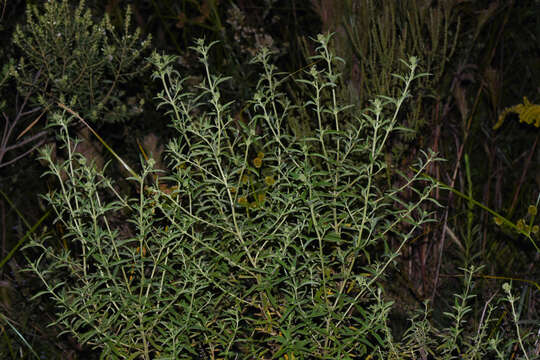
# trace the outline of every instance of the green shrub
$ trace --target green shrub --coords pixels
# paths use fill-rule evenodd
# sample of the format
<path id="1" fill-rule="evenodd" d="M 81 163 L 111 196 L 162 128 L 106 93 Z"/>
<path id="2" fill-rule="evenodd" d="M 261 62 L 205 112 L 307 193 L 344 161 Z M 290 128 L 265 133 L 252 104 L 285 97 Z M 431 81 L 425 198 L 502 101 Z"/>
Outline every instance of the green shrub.
<path id="1" fill-rule="evenodd" d="M 130 33 L 131 13 L 130 8 L 125 12 L 123 32 L 119 35 L 106 14 L 101 21 L 96 22 L 89 9 L 85 9 L 85 1 L 81 0 L 76 8 L 72 8 L 68 0 L 44 2 L 42 11 L 37 5 L 28 5 L 26 12 L 26 25 L 17 27 L 12 40 L 23 54 L 17 68 L 16 76 L 18 84 L 25 94 L 28 90 L 38 92 L 38 100 L 44 107 L 49 107 L 59 101 L 72 103 L 75 110 L 81 112 L 88 120 L 104 122 L 113 122 L 121 120 L 138 113 L 136 106 L 126 107 L 127 89 L 123 86 L 143 70 L 142 59 L 145 51 L 150 44 L 150 39 L 143 38 L 138 28 L 134 33 Z"/>
<path id="2" fill-rule="evenodd" d="M 143 163 L 142 175 L 130 178 L 139 193 L 135 198 L 120 194 L 117 185 L 73 150 L 67 127 L 74 118 L 65 113 L 53 115 L 68 159 L 55 165 L 47 148 L 42 157 L 50 162 L 50 173 L 60 180 L 64 172 L 68 176 L 57 191 L 46 195 L 64 231 L 67 245 L 57 252 L 59 240 L 48 236 L 32 243 L 44 253 L 30 266 L 46 286 L 42 293 L 51 296 L 58 305 L 57 323 L 83 343 L 99 349 L 105 358 L 182 359 L 202 358 L 299 359 L 309 358 L 342 359 L 363 358 L 369 354 L 378 358 L 418 358 L 427 347 L 418 343 L 420 327 L 427 322 L 416 321 L 403 348 L 394 344 L 387 322 L 391 304 L 384 300 L 379 281 L 396 260 L 403 245 L 433 218 L 421 208 L 423 203 L 435 201 L 429 196 L 436 184 L 420 175 L 436 159 L 433 153 L 425 154 L 415 173 L 398 189 L 383 188 L 385 143 L 397 128 L 396 119 L 412 81 L 417 78 L 415 57 L 406 62 L 409 74 L 397 76 L 404 82 L 400 98 L 379 97 L 366 112 L 339 104 L 336 94 L 341 78 L 333 71 L 336 59 L 326 48 L 330 37 L 320 35 L 317 39 L 322 71 L 313 66 L 302 81 L 314 90 L 302 104 L 292 104 L 280 88 L 287 77 L 282 78 L 268 62 L 269 52 L 263 48 L 254 61 L 264 69 L 249 108 L 249 123 L 236 122 L 229 112 L 230 103 L 221 103 L 219 85 L 231 79 L 212 74 L 208 66 L 209 47 L 199 40 L 195 49 L 207 71 L 195 94 L 184 89 L 185 80 L 172 66 L 176 57 L 155 55 L 149 59 L 155 68 L 154 78 L 163 84 L 158 107 L 164 109 L 180 135 L 168 145 L 170 171 L 163 176 L 152 169 L 152 163 Z M 297 107 L 307 108 L 318 126 L 314 137 L 298 138 L 286 125 Z M 443 339 L 459 339 L 468 291 L 457 309 L 455 330 Z M 414 202 L 403 201 L 399 194 L 406 188 L 417 194 Z M 457 352 L 456 340 L 441 353 Z M 395 251 L 388 250 L 390 239 L 400 244 Z"/>

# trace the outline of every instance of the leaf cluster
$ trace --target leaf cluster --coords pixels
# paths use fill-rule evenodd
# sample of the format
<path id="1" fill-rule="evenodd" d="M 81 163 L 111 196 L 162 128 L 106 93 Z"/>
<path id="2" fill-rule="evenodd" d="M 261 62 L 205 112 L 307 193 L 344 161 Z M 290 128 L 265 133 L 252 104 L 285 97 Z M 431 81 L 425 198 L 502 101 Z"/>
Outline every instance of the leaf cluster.
<path id="1" fill-rule="evenodd" d="M 26 25 L 17 27 L 13 36 L 13 43 L 23 52 L 15 73 L 21 93 L 37 92 L 36 101 L 41 105 L 48 108 L 59 102 L 74 102 L 74 108 L 90 120 L 101 122 L 114 122 L 124 120 L 138 112 L 126 107 L 127 89 L 121 87 L 144 70 L 143 56 L 150 44 L 150 38 L 143 37 L 139 29 L 130 32 L 131 11 L 128 7 L 123 20 L 123 27 L 118 34 L 106 13 L 100 21 L 96 21 L 90 10 L 85 8 L 85 2 L 81 0 L 75 9 L 68 0 L 45 2 L 42 8 L 35 5 L 28 5 L 26 12 Z M 32 81 L 37 75 L 38 81 Z"/>

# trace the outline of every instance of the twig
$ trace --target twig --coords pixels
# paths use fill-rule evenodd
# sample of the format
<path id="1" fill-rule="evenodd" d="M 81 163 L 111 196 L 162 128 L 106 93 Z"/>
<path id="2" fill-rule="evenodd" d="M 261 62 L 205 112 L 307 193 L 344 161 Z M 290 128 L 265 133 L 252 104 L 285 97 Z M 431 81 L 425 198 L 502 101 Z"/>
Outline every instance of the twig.
<path id="1" fill-rule="evenodd" d="M 24 153 L 6 162 L 2 162 L 3 159 L 8 152 L 16 149 L 45 136 L 47 132 L 43 131 L 38 133 L 18 143 L 8 146 L 8 143 L 14 131 L 23 118 L 36 112 L 42 109 L 40 106 L 24 112 L 24 110 L 32 93 L 30 92 L 24 96 L 22 104 L 18 107 L 19 99 L 18 93 L 15 98 L 15 108 L 17 112 L 12 122 L 10 120 L 6 113 L 2 113 L 5 123 L 0 141 L 0 168 L 4 167 L 13 163 L 24 157 L 43 144 L 44 139 Z M 39 121 L 47 109 L 43 109 L 42 113 L 25 129 L 18 135 L 15 141 L 19 140 L 26 133 Z M 37 83 L 37 81 L 41 74 L 41 68 L 36 74 L 33 80 L 33 84 Z"/>

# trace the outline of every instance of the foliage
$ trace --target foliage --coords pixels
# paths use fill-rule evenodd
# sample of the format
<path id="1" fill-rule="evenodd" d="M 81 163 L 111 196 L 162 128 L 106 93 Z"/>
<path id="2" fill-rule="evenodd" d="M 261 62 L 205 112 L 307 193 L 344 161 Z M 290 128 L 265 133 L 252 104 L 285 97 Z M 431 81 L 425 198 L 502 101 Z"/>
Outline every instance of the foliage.
<path id="1" fill-rule="evenodd" d="M 141 64 L 142 56 L 150 44 L 150 39 L 144 39 L 138 29 L 134 33 L 130 32 L 131 11 L 129 6 L 125 14 L 122 34 L 117 34 L 106 13 L 101 21 L 95 22 L 90 10 L 85 10 L 85 1 L 81 0 L 74 10 L 68 0 L 44 2 L 42 12 L 37 5 L 28 5 L 26 12 L 26 25 L 17 27 L 12 40 L 23 54 L 18 65 L 15 76 L 23 93 L 33 90 L 39 91 L 37 102 L 48 109 L 57 102 L 75 102 L 74 108 L 92 121 L 105 122 L 114 122 L 123 120 L 137 113 L 137 105 L 129 109 L 126 105 L 128 92 L 123 86 L 127 81 L 140 74 L 144 68 Z M 31 80 L 38 78 L 37 83 Z"/>
<path id="2" fill-rule="evenodd" d="M 411 320 L 411 326 L 407 331 L 402 342 L 391 346 L 386 356 L 379 359 L 426 359 L 430 358 L 439 359 L 484 359 L 488 358 L 505 359 L 514 357 L 519 353 L 523 354 L 523 359 L 532 359 L 536 351 L 533 332 L 528 332 L 524 335 L 520 334 L 519 317 L 515 311 L 514 304 L 518 299 L 512 293 L 512 286 L 508 283 L 503 284 L 504 296 L 499 299 L 500 303 L 509 302 L 512 316 L 510 322 L 515 325 L 516 334 L 507 333 L 501 336 L 505 332 L 497 329 L 496 316 L 500 307 L 494 304 L 495 296 L 491 296 L 483 305 L 480 319 L 473 319 L 473 304 L 478 295 L 475 290 L 476 284 L 473 278 L 482 272 L 482 268 L 472 266 L 468 269 L 464 269 L 463 293 L 454 295 L 451 311 L 443 313 L 449 320 L 451 325 L 440 329 L 434 326 L 430 318 L 431 312 L 426 301 L 424 312 L 420 311 Z M 520 351 L 516 351 L 519 345 L 521 347 Z M 499 323 L 503 319 L 499 317 Z M 525 344 L 522 339 L 526 339 Z"/>
<path id="3" fill-rule="evenodd" d="M 401 97 L 376 99 L 370 113 L 355 115 L 334 100 L 339 77 L 332 69 L 333 57 L 327 50 L 328 37 L 319 37 L 320 57 L 326 64 L 326 72 L 312 68 L 304 81 L 313 87 L 312 99 L 301 105 L 311 109 L 321 125 L 323 116 L 334 119 L 334 129 L 320 127 L 316 138 L 302 139 L 291 137 L 282 124 L 292 106 L 278 87 L 279 82 L 265 50 L 256 59 L 264 68 L 263 76 L 253 97 L 251 122 L 246 126 L 235 128 L 227 111 L 230 104 L 220 104 L 219 85 L 229 79 L 211 74 L 208 65 L 208 49 L 201 41 L 196 48 L 207 71 L 200 94 L 184 93 L 181 76 L 171 67 L 175 57 L 153 55 L 154 76 L 164 84 L 159 107 L 165 106 L 181 136 L 169 145 L 172 171 L 166 179 L 174 190 L 166 191 L 156 181 L 146 185 L 153 172 L 149 164 L 141 176 L 132 178 L 140 191 L 137 199 L 127 199 L 116 191 L 114 183 L 71 150 L 66 119 L 60 114 L 54 115 L 68 158 L 65 163 L 54 165 L 47 150 L 42 155 L 52 164 L 50 173 L 59 178 L 67 171 L 68 179 L 59 190 L 46 196 L 66 230 L 72 249 L 58 253 L 46 244 L 54 239 L 33 243 L 45 252 L 32 266 L 46 286 L 46 291 L 59 305 L 58 322 L 84 342 L 101 348 L 107 356 L 192 357 L 201 350 L 214 356 L 229 357 L 240 354 L 255 357 L 277 356 L 292 353 L 299 357 L 320 354 L 328 359 L 369 352 L 385 343 L 380 337 L 388 307 L 373 285 L 399 253 L 387 253 L 388 258 L 371 259 L 368 250 L 392 235 L 404 243 L 431 217 L 419 205 L 429 199 L 433 185 L 422 183 L 419 175 L 407 180 L 406 187 L 417 187 L 418 199 L 413 203 L 399 201 L 400 189 L 377 189 L 374 178 L 385 168 L 382 159 L 385 140 L 395 128 L 396 115 L 415 76 L 416 61 L 412 59 Z M 262 162 L 272 178 L 258 188 L 242 186 L 244 176 L 262 179 Z M 112 220 L 127 213 L 129 226 L 120 229 Z M 340 130 L 346 120 L 356 124 L 356 131 Z M 394 117 L 382 117 L 382 107 L 393 107 Z M 264 135 L 255 135 L 255 124 L 265 127 Z M 256 198 L 258 202 L 242 203 L 241 198 Z M 404 221 L 409 224 L 405 231 L 397 226 Z M 429 154 L 421 169 L 434 159 Z"/>
<path id="4" fill-rule="evenodd" d="M 131 180 L 138 190 L 136 199 L 120 195 L 114 182 L 73 151 L 67 125 L 78 118 L 56 113 L 54 119 L 68 159 L 63 163 L 55 164 L 46 148 L 42 156 L 51 164 L 49 173 L 59 179 L 67 172 L 67 180 L 60 183 L 60 190 L 46 195 L 65 231 L 68 246 L 60 251 L 54 249 L 55 238 L 47 237 L 32 242 L 43 254 L 30 266 L 46 287 L 39 295 L 50 295 L 58 305 L 58 323 L 84 343 L 100 349 L 106 358 L 280 358 L 348 359 L 361 356 L 376 358 L 410 358 L 433 351 L 449 359 L 458 354 L 473 354 L 474 358 L 489 352 L 488 344 L 501 353 L 497 342 L 486 343 L 486 325 L 479 326 L 478 335 L 462 349 L 463 329 L 469 309 L 474 268 L 466 272 L 465 293 L 457 298 L 450 329 L 443 330 L 439 346 L 429 350 L 420 333 L 427 322 L 414 322 L 404 345 L 395 342 L 387 323 L 391 304 L 384 300 L 384 290 L 376 285 L 399 255 L 402 248 L 433 216 L 422 208 L 431 201 L 436 183 L 420 175 L 435 158 L 433 153 L 426 154 L 413 177 L 404 177 L 404 186 L 384 189 L 376 178 L 385 170 L 384 149 L 389 136 L 398 129 L 395 120 L 416 75 L 417 59 L 409 59 L 409 74 L 397 75 L 404 84 L 399 98 L 381 97 L 373 101 L 368 112 L 359 113 L 336 102 L 341 76 L 333 71 L 336 59 L 328 50 L 329 35 L 317 37 L 323 70 L 312 67 L 300 81 L 313 90 L 302 104 L 292 104 L 280 88 L 284 84 L 269 61 L 269 50 L 263 49 L 254 60 L 264 70 L 249 106 L 250 122 L 236 125 L 228 110 L 232 104 L 220 102 L 220 85 L 230 79 L 211 73 L 208 66 L 209 48 L 201 39 L 194 48 L 207 71 L 197 93 L 186 92 L 181 75 L 172 67 L 176 57 L 153 54 L 150 60 L 155 68 L 154 77 L 164 85 L 157 106 L 166 110 L 180 136 L 169 144 L 170 171 L 162 177 L 152 169 L 153 161 L 144 164 L 142 175 L 133 174 Z M 284 120 L 296 106 L 307 108 L 319 125 L 314 137 L 293 137 Z M 373 252 L 391 239 L 401 243 L 395 251 L 387 249 L 381 258 Z M 413 201 L 404 200 L 400 195 L 407 188 L 417 195 Z M 258 125 L 264 129 L 260 135 L 255 130 Z"/>
<path id="5" fill-rule="evenodd" d="M 448 70 L 448 63 L 454 54 L 460 31 L 460 18 L 455 16 L 453 0 L 435 4 L 430 0 L 387 1 L 373 0 L 357 2 L 351 1 L 313 0 L 315 10 L 322 17 L 323 28 L 338 32 L 335 49 L 347 59 L 346 71 L 350 95 L 354 102 L 364 105 L 372 98 L 380 94 L 396 95 L 397 80 L 390 75 L 399 69 L 400 59 L 413 55 L 423 59 L 422 70 L 431 75 L 419 80 L 415 85 L 415 97 L 408 106 L 407 112 L 401 116 L 406 119 L 407 127 L 414 131 L 403 134 L 404 139 L 412 140 L 420 129 L 428 123 L 431 99 L 443 96 L 440 87 Z M 396 147 L 392 150 L 400 155 L 401 150 Z"/>
<path id="6" fill-rule="evenodd" d="M 431 146 L 450 161 L 434 163 L 427 171 L 441 187 L 433 196 L 447 207 L 423 207 L 441 212 L 438 223 L 427 223 L 423 231 L 401 247 L 401 254 L 373 284 L 382 288 L 382 303 L 395 300 L 389 316 L 376 333 L 385 345 L 371 351 L 372 359 L 488 358 L 511 359 L 538 357 L 538 265 L 538 216 L 540 176 L 538 142 L 540 135 L 533 127 L 507 120 L 496 133 L 491 127 L 509 110 L 539 104 L 537 87 L 539 50 L 536 31 L 540 25 L 536 1 L 431 1 L 427 0 L 385 1 L 311 0 L 318 18 L 309 10 L 309 2 L 264 0 L 232 1 L 206 0 L 202 1 L 88 0 L 84 4 L 93 11 L 92 24 L 100 24 L 101 14 L 106 12 L 114 29 L 125 28 L 124 5 L 129 2 L 136 25 L 156 39 L 152 46 L 179 54 L 180 74 L 203 74 L 206 68 L 184 50 L 194 36 L 223 41 L 221 48 L 213 47 L 210 68 L 234 76 L 234 80 L 220 83 L 220 101 L 236 100 L 227 108 L 244 142 L 256 111 L 244 99 L 252 97 L 252 80 L 258 78 L 257 64 L 247 65 L 245 60 L 258 42 L 272 36 L 272 45 L 281 50 L 280 68 L 303 73 L 304 60 L 297 45 L 322 24 L 324 30 L 336 31 L 332 44 L 346 61 L 342 68 L 342 86 L 335 87 L 338 100 L 366 106 L 378 94 L 400 97 L 401 83 L 390 75 L 403 65 L 396 60 L 414 54 L 423 60 L 420 69 L 434 75 L 417 79 L 409 87 L 414 96 L 402 103 L 397 122 L 417 129 L 427 122 L 426 131 L 417 132 L 416 143 L 402 143 L 414 133 L 391 132 L 385 147 L 387 168 L 374 178 L 375 189 L 390 190 L 386 183 L 403 184 L 404 179 L 394 174 L 392 164 L 409 175 L 414 173 L 387 152 L 416 159 L 415 149 Z M 0 0 L 0 31 L 5 43 L 0 52 L 3 58 L 0 133 L 0 213 L 1 259 L 0 304 L 0 358 L 31 358 L 33 353 L 43 358 L 97 358 L 99 352 L 85 353 L 92 341 L 82 345 L 67 332 L 58 337 L 61 326 L 45 327 L 54 315 L 53 298 L 47 296 L 28 302 L 42 282 L 32 273 L 21 274 L 23 255 L 33 260 L 41 254 L 33 249 L 19 250 L 29 236 L 47 235 L 56 255 L 62 248 L 79 260 L 82 248 L 65 233 L 66 227 L 38 221 L 49 205 L 33 198 L 36 193 L 55 187 L 51 178 L 39 182 L 40 164 L 24 154 L 45 139 L 42 127 L 31 127 L 45 118 L 33 92 L 42 92 L 44 88 L 19 84 L 19 93 L 12 75 L 22 76 L 11 63 L 20 48 L 9 43 L 14 24 L 19 23 L 24 31 L 25 7 L 37 5 L 41 16 L 46 1 Z M 98 130 L 130 165 L 137 156 L 137 142 L 145 159 L 154 158 L 158 161 L 144 182 L 173 197 L 178 191 L 177 180 L 161 178 L 158 150 L 174 130 L 165 128 L 158 112 L 151 111 L 127 130 L 124 124 L 107 125 Z M 237 206 L 249 219 L 261 214 L 276 185 L 282 186 L 272 167 L 273 152 L 264 150 L 265 141 L 253 143 L 245 164 L 256 172 L 246 173 L 230 191 L 238 191 Z M 318 124 L 308 106 L 291 107 L 282 123 L 283 134 L 317 139 Z M 114 115 L 116 104 L 124 103 L 130 115 L 140 111 L 139 95 L 155 94 L 155 85 L 142 81 L 121 84 L 112 92 L 119 96 L 101 112 Z M 120 241 L 133 236 L 132 217 L 126 208 L 107 214 L 112 231 L 117 230 Z M 279 89 L 287 94 L 295 105 L 306 103 L 305 92 L 313 90 L 310 84 L 286 81 L 279 74 Z M 366 251 L 371 261 L 400 247 L 397 236 L 389 236 Z M 220 358 L 206 343 L 192 337 L 190 345 L 199 353 L 185 356 L 193 358 Z M 113 190 L 125 197 L 133 196 L 135 189 L 107 168 L 107 174 L 114 177 Z M 512 281 L 520 299 L 503 289 L 506 301 L 497 301 L 493 293 L 500 290 L 499 281 Z M 406 301 L 415 306 L 425 301 L 425 309 L 407 324 Z M 72 107 L 90 121 L 94 109 L 88 101 Z M 26 60 L 26 81 L 45 80 L 45 74 L 29 67 Z M 185 79 L 183 92 L 196 92 L 201 76 Z M 259 319 L 262 314 L 255 306 L 246 308 L 239 318 Z M 107 92 L 114 79 L 108 69 L 103 75 L 101 88 Z M 416 200 L 415 193 L 404 188 L 399 197 L 403 201 Z M 255 126 L 255 137 L 268 138 L 268 127 Z M 142 136 L 157 134 L 156 147 L 147 146 Z M 311 157 L 311 167 L 324 170 L 325 161 Z M 332 116 L 322 117 L 322 127 L 335 128 Z M 100 200 L 109 203 L 115 196 L 102 188 Z M 392 84 L 387 90 L 369 92 L 377 83 Z M 290 352 L 275 358 L 300 359 L 303 354 Z M 263 341 L 259 329 L 254 341 L 261 346 L 275 344 Z M 346 121 L 340 130 L 355 130 L 355 121 Z M 208 103 L 194 110 L 192 118 L 198 123 L 199 110 L 208 108 Z M 316 143 L 307 141 L 317 155 L 324 151 Z M 239 345 L 233 349 L 243 358 L 248 352 Z M 465 278 L 462 299 L 453 294 L 460 294 L 461 283 L 455 278 Z M 382 118 L 393 116 L 393 108 L 386 106 Z M 129 278 L 137 279 L 135 267 L 127 268 Z M 350 119 L 353 108 L 340 114 L 340 119 Z M 356 52 L 366 44 L 361 63 Z M 327 92 L 322 101 L 328 104 L 332 97 Z M 440 47 L 446 36 L 451 47 Z M 314 54 L 312 44 L 305 44 L 309 54 Z M 520 105 L 525 94 L 532 101 Z M 397 314 L 404 321 L 396 328 Z M 459 274 L 458 267 L 465 267 L 465 276 Z M 315 65 L 321 69 L 321 59 L 315 59 Z M 158 226 L 169 222 L 159 217 Z M 487 264 L 480 270 L 469 266 Z M 378 301 L 367 301 L 366 306 L 376 305 Z M 63 275 L 50 273 L 53 280 Z M 139 60 L 139 69 L 148 65 Z M 364 256 L 357 263 L 368 263 Z M 64 104 L 74 96 L 67 94 Z M 361 97 L 363 85 L 369 85 Z M 418 40 L 418 47 L 408 48 Z"/>
<path id="7" fill-rule="evenodd" d="M 490 269 L 492 278 L 520 278 L 525 282 L 535 282 L 538 277 L 537 226 L 533 221 L 519 218 L 536 199 L 540 182 L 538 142 L 540 135 L 515 121 L 509 121 L 497 132 L 493 132 L 493 124 L 513 110 L 521 111 L 520 122 L 525 120 L 533 124 L 536 117 L 538 65 L 540 53 L 535 30 L 540 26 L 536 5 L 531 2 L 455 1 L 434 1 L 426 0 L 386 1 L 377 0 L 357 2 L 329 0 L 312 0 L 314 8 L 321 18 L 324 28 L 338 33 L 337 41 L 333 45 L 349 65 L 344 67 L 345 77 L 350 79 L 350 87 L 344 95 L 365 102 L 364 95 L 392 81 L 386 68 L 395 65 L 398 54 L 414 54 L 425 60 L 423 69 L 434 75 L 417 84 L 412 90 L 416 95 L 403 115 L 409 127 L 418 130 L 425 124 L 424 131 L 393 138 L 392 156 L 388 155 L 388 162 L 403 170 L 417 148 L 429 145 L 449 161 L 436 164 L 429 169 L 431 176 L 446 184 L 451 193 L 437 192 L 436 199 L 449 206 L 441 210 L 440 223 L 427 229 L 425 235 L 406 248 L 400 264 L 401 274 L 419 302 L 429 297 L 438 309 L 451 307 L 448 301 L 455 290 L 450 285 L 456 268 L 483 265 Z M 487 293 L 493 290 L 490 279 L 480 285 Z M 515 105 L 527 93 L 531 102 Z M 403 141 L 414 137 L 416 141 L 408 144 Z M 502 227 L 494 226 L 494 211 L 496 223 L 504 223 Z M 481 311 L 478 303 L 474 311 Z"/>

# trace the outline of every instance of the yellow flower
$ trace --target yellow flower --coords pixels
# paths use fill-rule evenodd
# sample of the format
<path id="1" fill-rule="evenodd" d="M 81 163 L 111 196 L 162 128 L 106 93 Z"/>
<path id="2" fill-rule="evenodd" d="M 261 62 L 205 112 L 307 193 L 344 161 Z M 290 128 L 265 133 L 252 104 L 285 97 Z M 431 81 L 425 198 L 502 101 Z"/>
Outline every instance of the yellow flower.
<path id="1" fill-rule="evenodd" d="M 499 217 L 495 217 L 494 220 L 496 224 L 496 225 L 501 226 L 503 222 L 503 219 Z"/>
<path id="2" fill-rule="evenodd" d="M 528 214 L 532 216 L 536 216 L 537 214 L 537 207 L 533 205 L 530 205 L 528 208 Z"/>
<path id="3" fill-rule="evenodd" d="M 143 257 L 146 256 L 147 251 L 145 246 L 143 246 L 142 249 L 142 255 Z M 137 246 L 136 251 L 137 254 L 140 253 L 140 248 L 141 247 Z"/>
<path id="4" fill-rule="evenodd" d="M 525 228 L 525 223 L 523 219 L 519 219 L 516 225 L 516 226 L 519 231 L 523 231 Z"/>
<path id="5" fill-rule="evenodd" d="M 262 164 L 262 159 L 261 157 L 257 157 L 253 159 L 253 163 L 256 168 L 260 168 Z"/>
<path id="6" fill-rule="evenodd" d="M 533 125 L 536 127 L 540 127 L 540 105 L 530 103 L 530 102 L 525 96 L 523 99 L 523 104 L 520 104 L 507 108 L 502 112 L 493 128 L 495 130 L 499 128 L 503 124 L 505 116 L 509 113 L 517 113 L 519 116 L 519 121 L 522 122 Z"/>
<path id="7" fill-rule="evenodd" d="M 271 186 L 275 184 L 275 178 L 274 180 L 273 176 L 266 176 L 264 182 L 265 180 L 265 183 L 269 186 Z"/>
<path id="8" fill-rule="evenodd" d="M 246 197 L 242 196 L 238 198 L 238 203 L 245 206 L 245 204 L 246 206 L 248 202 Z"/>
<path id="9" fill-rule="evenodd" d="M 533 234 L 537 234 L 539 231 L 539 227 L 538 225 L 534 225 L 532 228 L 532 232 Z"/>
<path id="10" fill-rule="evenodd" d="M 230 191 L 232 194 L 236 193 L 236 187 L 232 187 L 231 186 Z"/>
<path id="11" fill-rule="evenodd" d="M 264 153 L 262 152 L 258 152 L 257 157 L 261 159 L 265 158 L 264 157 Z"/>

